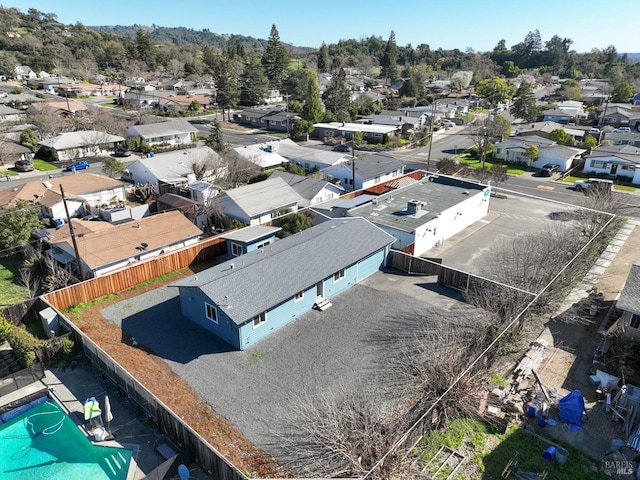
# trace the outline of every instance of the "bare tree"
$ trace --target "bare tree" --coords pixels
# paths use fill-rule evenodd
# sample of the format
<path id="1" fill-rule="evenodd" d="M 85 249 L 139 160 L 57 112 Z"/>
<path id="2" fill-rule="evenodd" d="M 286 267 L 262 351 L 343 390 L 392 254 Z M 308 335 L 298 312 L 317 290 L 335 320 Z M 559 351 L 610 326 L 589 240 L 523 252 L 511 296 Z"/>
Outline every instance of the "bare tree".
<path id="1" fill-rule="evenodd" d="M 27 122 L 36 126 L 40 138 L 44 140 L 57 135 L 64 131 L 70 130 L 72 125 L 68 119 L 52 114 L 48 107 L 40 104 L 32 104 L 27 111 Z"/>
<path id="2" fill-rule="evenodd" d="M 240 185 L 245 184 L 253 177 L 260 172 L 260 168 L 255 164 L 247 160 L 231 154 L 224 154 L 222 157 L 225 170 L 225 175 L 221 178 L 216 179 L 216 183 L 222 188 L 225 189 L 234 188 Z"/>
<path id="3" fill-rule="evenodd" d="M 336 393 L 306 394 L 295 398 L 284 415 L 289 422 L 289 427 L 284 435 L 280 434 L 279 442 L 285 450 L 291 468 L 303 475 L 326 478 L 361 476 L 370 470 L 376 463 L 401 437 L 404 432 L 400 412 L 392 407 L 376 392 L 359 393 L 341 395 Z M 389 478 L 390 474 L 400 468 L 403 456 L 395 454 L 388 457 L 381 468 L 377 472 L 377 478 Z"/>
<path id="4" fill-rule="evenodd" d="M 38 294 L 41 280 L 34 270 L 34 268 L 25 267 L 19 269 L 19 276 L 20 282 L 27 290 L 27 294 L 29 299 L 35 298 Z"/>
<path id="5" fill-rule="evenodd" d="M 136 201 L 143 204 L 147 202 L 154 197 L 155 193 L 155 187 L 151 183 L 147 183 L 143 184 L 139 183 L 134 185 L 131 191 L 131 195 L 134 199 Z"/>
<path id="6" fill-rule="evenodd" d="M 191 168 L 197 180 L 211 180 L 217 177 L 223 169 L 223 162 L 221 158 L 217 153 L 210 151 L 205 153 L 203 150 L 195 150 L 191 152 Z"/>
<path id="7" fill-rule="evenodd" d="M 509 123 L 502 117 L 498 115 L 494 116 L 493 115 L 476 125 L 471 136 L 475 143 L 475 147 L 477 150 L 482 163 L 482 167 L 484 168 L 487 154 L 491 146 L 505 136 L 509 129 Z"/>

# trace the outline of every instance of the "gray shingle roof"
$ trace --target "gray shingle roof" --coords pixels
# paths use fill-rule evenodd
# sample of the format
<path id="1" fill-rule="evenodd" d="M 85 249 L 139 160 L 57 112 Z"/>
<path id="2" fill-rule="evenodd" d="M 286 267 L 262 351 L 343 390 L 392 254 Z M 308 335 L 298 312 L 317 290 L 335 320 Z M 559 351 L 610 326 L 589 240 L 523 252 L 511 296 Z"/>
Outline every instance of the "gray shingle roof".
<path id="1" fill-rule="evenodd" d="M 640 263 L 634 263 L 632 266 L 624 286 L 617 301 L 617 308 L 639 315 L 640 315 Z"/>
<path id="2" fill-rule="evenodd" d="M 363 179 L 369 179 L 389 173 L 393 171 L 402 171 L 403 163 L 388 154 L 380 154 L 376 153 L 362 158 L 356 158 L 355 163 L 355 172 Z M 351 162 L 350 160 L 342 164 L 347 168 L 351 169 Z"/>
<path id="3" fill-rule="evenodd" d="M 252 217 L 281 208 L 292 203 L 297 203 L 303 198 L 281 178 L 270 178 L 263 181 L 226 191 L 225 194 L 232 200 L 250 217 Z"/>
<path id="4" fill-rule="evenodd" d="M 102 145 L 112 143 L 123 142 L 125 139 L 119 136 L 111 135 L 107 133 L 98 131 L 77 131 L 75 132 L 66 132 L 46 140 L 40 142 L 39 145 L 56 149 L 57 150 L 62 150 L 87 146 Z"/>
<path id="5" fill-rule="evenodd" d="M 290 186 L 302 197 L 310 202 L 329 182 L 325 180 L 319 180 L 314 178 L 297 175 L 281 171 L 276 171 L 270 176 L 273 178 L 281 178 Z"/>
<path id="6" fill-rule="evenodd" d="M 145 138 L 179 134 L 190 133 L 196 133 L 198 130 L 186 120 L 172 120 L 174 121 L 161 122 L 143 125 L 136 125 L 130 128 L 135 129 L 141 136 Z"/>
<path id="7" fill-rule="evenodd" d="M 172 284 L 173 287 L 199 288 L 237 324 L 241 325 L 257 315 L 291 298 L 297 293 L 332 275 L 338 271 L 393 243 L 395 239 L 363 218 L 330 220 L 267 246 L 216 266 Z"/>

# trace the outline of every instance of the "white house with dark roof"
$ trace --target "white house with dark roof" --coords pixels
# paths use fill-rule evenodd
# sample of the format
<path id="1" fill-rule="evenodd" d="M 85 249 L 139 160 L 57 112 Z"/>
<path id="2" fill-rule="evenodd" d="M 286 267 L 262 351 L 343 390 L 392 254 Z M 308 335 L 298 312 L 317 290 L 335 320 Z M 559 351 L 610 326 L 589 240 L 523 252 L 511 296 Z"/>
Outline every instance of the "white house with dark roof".
<path id="1" fill-rule="evenodd" d="M 404 164 L 390 155 L 386 154 L 377 153 L 361 158 L 356 157 L 354 161 L 350 160 L 334 166 L 326 168 L 322 170 L 325 179 L 338 182 L 347 191 L 352 191 L 369 188 L 373 186 L 402 176 L 404 172 Z M 355 162 L 355 168 L 352 166 Z"/>
<path id="2" fill-rule="evenodd" d="M 363 218 L 330 220 L 265 246 L 176 282 L 170 286 L 178 288 L 182 315 L 209 331 L 236 349 L 243 350 L 315 308 L 328 308 L 331 300 L 385 266 L 390 245 L 395 239 Z"/>
<path id="3" fill-rule="evenodd" d="M 483 218 L 488 212 L 491 190 L 488 186 L 447 176 L 432 176 L 407 186 L 379 196 L 368 203 L 348 210 L 347 216 L 365 218 L 395 238 L 392 248 L 418 256 L 435 247 L 442 245 L 447 239 Z"/>
<path id="4" fill-rule="evenodd" d="M 585 164 L 583 168 L 583 173 L 604 174 L 619 177 L 623 177 L 632 183 L 640 185 L 640 147 L 636 147 L 631 145 L 612 145 L 608 146 L 601 146 L 596 149 L 589 155 L 585 156 Z"/>
<path id="5" fill-rule="evenodd" d="M 338 198 L 346 191 L 341 187 L 325 180 L 321 180 L 311 177 L 297 175 L 277 170 L 270 176 L 273 178 L 281 178 L 299 194 L 304 200 L 299 202 L 299 207 L 304 207 Z"/>
<path id="6" fill-rule="evenodd" d="M 139 137 L 145 142 L 152 146 L 161 145 L 190 145 L 195 142 L 198 130 L 186 120 L 179 119 L 170 121 L 141 125 L 134 125 L 130 127 L 127 132 L 129 137 Z"/>
<path id="7" fill-rule="evenodd" d="M 108 155 L 119 145 L 125 141 L 124 137 L 109 134 L 105 132 L 91 130 L 85 131 L 66 132 L 46 140 L 42 140 L 37 144 L 41 152 L 46 151 L 49 155 L 56 156 L 60 160 L 70 160 L 85 157 L 91 157 L 103 155 Z"/>
<path id="8" fill-rule="evenodd" d="M 248 225 L 258 225 L 268 223 L 280 216 L 286 211 L 297 213 L 300 203 L 305 201 L 283 178 L 271 177 L 267 180 L 228 190 L 217 197 L 225 214 L 229 217 L 240 221 Z"/>

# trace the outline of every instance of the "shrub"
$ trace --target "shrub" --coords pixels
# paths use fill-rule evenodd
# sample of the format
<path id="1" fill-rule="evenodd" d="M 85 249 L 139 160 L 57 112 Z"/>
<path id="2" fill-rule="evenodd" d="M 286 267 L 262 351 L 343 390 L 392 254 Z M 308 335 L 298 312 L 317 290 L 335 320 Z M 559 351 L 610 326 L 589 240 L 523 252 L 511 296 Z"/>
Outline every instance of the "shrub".
<path id="1" fill-rule="evenodd" d="M 35 364 L 37 359 L 35 352 L 36 349 L 44 345 L 44 342 L 30 334 L 23 325 L 16 327 L 12 327 L 7 340 L 11 346 L 20 364 L 25 368 L 29 367 Z"/>
<path id="2" fill-rule="evenodd" d="M 72 356 L 75 343 L 69 338 L 66 337 L 61 340 L 61 350 L 65 358 L 69 358 Z"/>

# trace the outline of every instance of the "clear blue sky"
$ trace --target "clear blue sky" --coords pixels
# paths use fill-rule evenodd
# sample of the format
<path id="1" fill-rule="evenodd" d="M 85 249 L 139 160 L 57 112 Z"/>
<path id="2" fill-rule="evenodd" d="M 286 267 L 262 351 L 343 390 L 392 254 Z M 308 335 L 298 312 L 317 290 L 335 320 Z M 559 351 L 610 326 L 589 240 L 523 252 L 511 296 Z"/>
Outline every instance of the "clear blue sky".
<path id="1" fill-rule="evenodd" d="M 206 28 L 219 34 L 241 34 L 258 38 L 268 38 L 272 23 L 277 26 L 281 41 L 299 46 L 319 47 L 324 40 L 327 44 L 350 38 L 359 39 L 373 35 L 387 39 L 392 29 L 395 33 L 397 44 L 403 46 L 410 43 L 415 47 L 423 42 L 433 48 L 485 51 L 492 50 L 500 39 L 505 39 L 507 48 L 522 41 L 528 32 L 539 29 L 543 43 L 556 34 L 574 40 L 572 48 L 580 53 L 613 45 L 620 52 L 640 52 L 636 34 L 640 15 L 640 0 L 538 0 L 530 2 L 519 0 L 409 0 L 394 2 L 387 0 L 351 1 L 321 0 L 316 2 L 304 0 L 187 0 L 180 2 L 141 0 L 109 0 L 98 2 L 83 0 L 0 0 L 3 7 L 14 7 L 24 12 L 31 8 L 58 15 L 59 22 L 70 24 L 80 22 L 86 25 L 156 25 L 168 27 L 182 26 L 199 30 Z"/>

